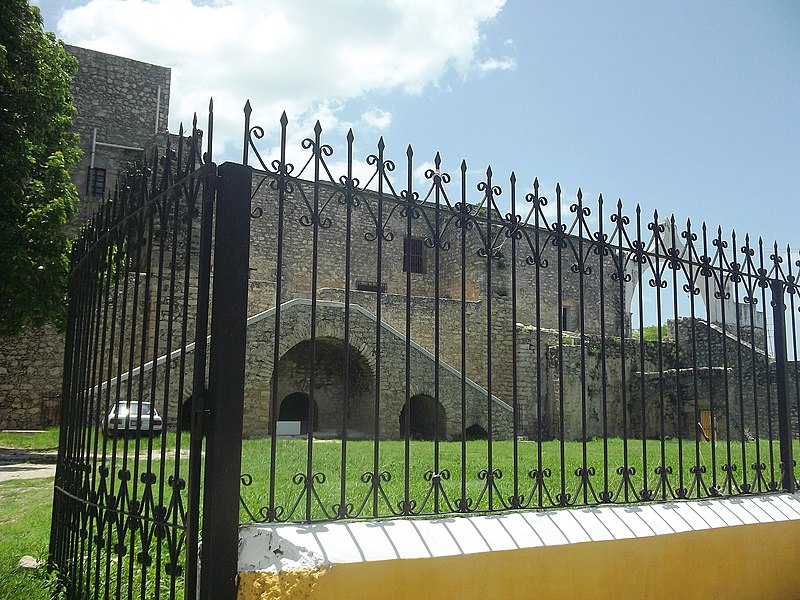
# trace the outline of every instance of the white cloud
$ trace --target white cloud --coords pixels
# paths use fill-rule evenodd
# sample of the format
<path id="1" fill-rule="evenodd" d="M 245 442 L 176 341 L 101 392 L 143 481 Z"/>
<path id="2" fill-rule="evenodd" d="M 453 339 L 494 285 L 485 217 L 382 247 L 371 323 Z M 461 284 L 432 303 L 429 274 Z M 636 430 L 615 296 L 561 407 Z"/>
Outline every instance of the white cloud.
<path id="1" fill-rule="evenodd" d="M 380 131 L 386 129 L 391 124 L 392 118 L 392 113 L 377 108 L 373 108 L 364 112 L 361 117 L 361 123 L 368 127 L 376 129 Z"/>
<path id="2" fill-rule="evenodd" d="M 431 201 L 433 198 L 426 198 L 432 186 L 433 180 L 425 176 L 427 173 L 435 170 L 435 166 L 433 162 L 427 161 L 423 161 L 414 168 L 413 174 L 414 184 L 421 197 Z"/>
<path id="3" fill-rule="evenodd" d="M 514 70 L 516 67 L 516 60 L 511 57 L 503 57 L 502 59 L 490 58 L 485 60 L 478 65 L 479 70 L 484 73 L 499 70 L 505 71 L 508 70 Z"/>
<path id="4" fill-rule="evenodd" d="M 254 110 L 275 122 L 284 108 L 294 122 L 313 120 L 318 112 L 331 128 L 338 127 L 340 103 L 369 94 L 400 90 L 413 95 L 438 82 L 449 71 L 465 74 L 513 67 L 513 58 L 477 60 L 482 43 L 479 29 L 498 14 L 506 0 L 340 0 L 332 3 L 309 0 L 205 0 L 201 6 L 188 0 L 88 0 L 84 5 L 65 10 L 58 24 L 59 35 L 73 44 L 171 67 L 173 80 L 171 95 L 171 128 L 176 130 L 179 119 L 189 120 L 194 110 L 202 115 L 212 95 L 215 103 L 215 144 L 220 151 L 223 144 L 236 144 L 241 137 L 241 106 L 250 97 Z M 375 107 L 361 116 L 364 123 L 385 128 L 391 121 L 391 115 Z"/>

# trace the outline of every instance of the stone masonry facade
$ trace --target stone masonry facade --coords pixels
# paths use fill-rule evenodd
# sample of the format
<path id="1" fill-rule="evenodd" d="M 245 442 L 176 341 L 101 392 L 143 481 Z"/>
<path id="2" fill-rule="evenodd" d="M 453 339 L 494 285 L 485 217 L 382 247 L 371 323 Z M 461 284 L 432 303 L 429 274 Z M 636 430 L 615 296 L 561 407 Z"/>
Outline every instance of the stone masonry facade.
<path id="1" fill-rule="evenodd" d="M 78 60 L 78 69 L 71 86 L 77 113 L 73 120 L 73 129 L 79 135 L 82 158 L 74 170 L 72 177 L 81 199 L 73 226 L 79 227 L 96 212 L 101 198 L 113 192 L 119 175 L 124 172 L 130 163 L 141 160 L 144 149 L 153 143 L 154 136 L 166 133 L 168 126 L 171 72 L 168 68 L 75 46 L 66 45 L 67 52 Z"/>
<path id="2" fill-rule="evenodd" d="M 754 437 L 753 423 L 774 427 L 774 365 L 764 348 L 752 348 L 732 335 L 701 321 L 673 323 L 662 344 L 632 340 L 624 283 L 614 276 L 616 255 L 589 251 L 587 239 L 524 226 L 515 241 L 503 236 L 494 214 L 491 230 L 478 218 L 470 228 L 459 228 L 453 214 L 425 202 L 409 215 L 398 198 L 363 191 L 349 209 L 339 187 L 296 180 L 280 214 L 272 175 L 255 171 L 253 181 L 251 232 L 245 435 L 267 435 L 270 419 L 297 421 L 299 414 L 313 413 L 311 428 L 336 436 L 346 427 L 350 436 L 402 436 L 406 411 L 411 411 L 412 435 L 427 437 L 435 414 L 441 439 L 456 439 L 464 427 L 473 434 L 507 438 L 513 434 L 513 405 L 518 408 L 517 434 L 534 439 L 610 437 L 695 436 L 698 410 L 713 411 L 718 435 Z M 166 136 L 171 72 L 166 68 L 70 46 L 80 65 L 72 86 L 78 111 L 75 124 L 85 154 L 73 177 L 83 200 L 72 233 L 96 209 L 100 197 L 112 188 L 118 175 L 149 146 Z M 0 355 L 0 429 L 48 427 L 57 423 L 65 337 L 45 327 L 4 342 Z M 156 404 L 174 427 L 178 396 L 175 376 L 165 382 L 163 372 L 177 368 L 176 358 L 165 357 L 161 364 L 144 367 L 145 379 L 155 377 Z M 127 279 L 145 281 L 135 312 L 125 318 L 151 319 L 156 294 L 168 291 L 165 282 L 157 282 L 156 269 L 141 264 Z M 123 398 L 130 375 L 115 367 L 111 372 L 122 374 L 94 389 L 117 386 Z M 276 307 L 281 306 L 281 336 L 278 357 L 273 353 Z M 349 346 L 344 347 L 346 302 L 350 304 Z M 176 348 L 170 340 L 152 339 L 149 348 Z M 733 356 L 741 358 L 736 369 L 720 367 Z M 279 226 L 284 261 L 277 265 Z M 193 310 L 196 290 L 189 289 L 188 310 Z M 163 337 L 168 318 L 156 314 Z M 320 208 L 315 227 L 313 215 L 314 196 Z M 191 360 L 187 361 L 185 380 L 191 381 Z M 277 363 L 278 384 L 273 386 L 273 370 Z M 496 250 L 491 257 L 484 252 L 489 244 Z"/>

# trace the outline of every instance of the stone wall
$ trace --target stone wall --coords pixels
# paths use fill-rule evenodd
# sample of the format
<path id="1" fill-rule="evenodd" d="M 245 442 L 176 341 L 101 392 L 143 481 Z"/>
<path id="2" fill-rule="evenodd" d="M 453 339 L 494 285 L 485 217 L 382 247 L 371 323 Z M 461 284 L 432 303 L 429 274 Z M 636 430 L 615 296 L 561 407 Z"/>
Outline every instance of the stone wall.
<path id="1" fill-rule="evenodd" d="M 632 382 L 641 360 L 638 340 L 595 336 L 581 336 L 554 330 L 517 325 L 518 384 L 518 402 L 520 406 L 524 433 L 534 439 L 550 439 L 561 438 L 569 440 L 590 439 L 596 437 L 639 437 L 642 430 L 635 427 L 636 395 L 632 393 Z M 649 343 L 644 346 L 645 365 L 650 369 L 655 362 L 656 344 Z"/>
<path id="2" fill-rule="evenodd" d="M 37 330 L 26 329 L 19 337 L 12 339 L 4 339 L 0 345 L 0 429 L 35 429 L 49 427 L 58 421 L 63 374 L 64 335 L 50 325 Z"/>
<path id="3" fill-rule="evenodd" d="M 560 248 L 549 233 L 526 229 L 514 249 L 506 237 L 497 257 L 490 259 L 479 251 L 487 244 L 485 226 L 462 229 L 445 213 L 440 214 L 441 244 L 437 252 L 435 240 L 436 207 L 423 205 L 411 219 L 395 198 L 364 191 L 351 209 L 349 233 L 347 207 L 335 187 L 300 182 L 286 195 L 283 214 L 279 215 L 278 199 L 268 174 L 258 173 L 254 178 L 255 195 L 252 204 L 264 213 L 251 224 L 249 314 L 275 306 L 276 282 L 280 272 L 282 301 L 312 297 L 344 303 L 346 284 L 350 290 L 350 302 L 361 306 L 390 325 L 444 360 L 509 404 L 513 401 L 514 365 L 522 365 L 526 351 L 514 346 L 516 323 L 533 323 L 544 329 L 573 328 L 564 335 L 594 334 L 621 335 L 624 330 L 618 283 L 610 278 L 614 268 L 613 256 L 594 253 L 588 241 L 566 236 L 566 247 Z M 409 274 L 404 269 L 404 240 L 410 228 L 412 237 L 426 239 L 423 272 Z M 532 405 L 521 402 L 521 434 L 533 435 Z M 316 195 L 319 212 L 316 234 L 311 217 Z M 283 232 L 280 269 L 277 263 L 279 226 Z M 562 306 L 570 309 L 572 323 L 562 323 Z M 365 283 L 380 287 L 380 293 L 358 290 Z M 377 214 L 385 215 L 378 226 Z M 349 238 L 349 283 L 347 255 Z"/>
<path id="4" fill-rule="evenodd" d="M 442 440 L 460 438 L 462 428 L 462 401 L 465 413 L 464 429 L 475 424 L 488 431 L 487 412 L 490 404 L 486 389 L 468 379 L 464 381 L 464 395 L 460 372 L 444 361 L 440 361 L 438 391 L 435 382 L 436 360 L 415 341 L 407 345 L 403 333 L 384 323 L 381 328 L 380 354 L 375 349 L 377 321 L 372 313 L 354 305 L 350 311 L 349 392 L 346 427 L 368 436 L 373 436 L 375 408 L 379 409 L 379 437 L 400 438 L 400 416 L 406 401 L 406 365 L 410 366 L 408 397 L 425 396 L 438 399 L 444 410 L 445 422 L 440 424 Z M 311 388 L 309 335 L 311 320 L 311 302 L 304 300 L 297 300 L 283 305 L 281 313 L 278 402 L 283 401 L 289 393 L 300 391 L 309 395 L 317 404 L 320 430 L 342 432 L 342 400 L 344 387 L 342 330 L 344 325 L 344 305 L 338 302 L 320 301 L 317 305 L 317 351 L 314 384 Z M 274 310 L 250 319 L 248 330 L 245 406 L 245 436 L 268 434 L 272 394 L 272 376 L 274 361 Z M 511 436 L 511 411 L 508 405 L 496 398 L 491 401 L 493 420 L 492 432 L 498 439 Z M 378 353 L 380 357 L 380 391 L 377 399 L 375 377 Z"/>
<path id="5" fill-rule="evenodd" d="M 106 170 L 106 194 L 113 190 L 119 173 L 131 162 L 141 158 L 143 148 L 150 144 L 153 136 L 167 130 L 171 76 L 171 69 L 164 67 L 66 44 L 66 51 L 78 60 L 78 69 L 71 86 L 76 112 L 73 121 L 73 129 L 79 136 L 83 156 L 74 169 L 72 178 L 81 199 L 74 224 L 75 230 L 96 212 L 100 198 L 93 195 L 87 185 L 90 166 Z"/>
<path id="6" fill-rule="evenodd" d="M 381 351 L 377 352 L 374 336 L 377 322 L 374 316 L 359 307 L 351 308 L 350 329 L 348 407 L 343 406 L 344 390 L 343 362 L 345 353 L 341 338 L 345 309 L 340 303 L 320 301 L 317 306 L 316 370 L 314 382 L 309 375 L 310 355 L 309 332 L 312 310 L 310 301 L 299 299 L 282 305 L 278 368 L 278 405 L 290 394 L 298 391 L 309 395 L 317 408 L 319 429 L 322 434 L 341 435 L 343 418 L 351 437 L 373 436 L 374 432 L 375 407 L 378 406 L 379 437 L 396 438 L 401 436 L 401 415 L 406 399 L 406 342 L 401 333 L 384 324 L 382 328 Z M 440 361 L 438 392 L 435 381 L 436 363 L 432 355 L 413 342 L 409 347 L 410 382 L 409 397 L 426 396 L 439 399 L 446 419 L 440 425 L 441 439 L 459 439 L 463 428 L 476 425 L 488 432 L 488 405 L 492 406 L 492 433 L 498 439 L 508 439 L 512 432 L 512 416 L 510 407 L 495 397 L 490 400 L 485 389 L 468 379 L 463 382 L 459 371 Z M 188 398 L 191 388 L 194 344 L 113 379 L 94 387 L 88 395 L 107 405 L 109 398 L 136 399 L 139 389 L 152 394 L 155 405 L 169 426 L 176 427 L 179 421 L 179 404 Z M 275 361 L 274 346 L 275 310 L 270 310 L 248 320 L 245 384 L 244 433 L 248 438 L 268 435 L 272 403 L 272 375 Z M 379 354 L 380 358 L 380 392 L 377 398 L 375 376 Z M 184 378 L 179 377 L 181 363 L 186 365 Z M 462 423 L 462 402 L 465 418 Z"/>
<path id="7" fill-rule="evenodd" d="M 662 343 L 631 338 L 583 336 L 517 324 L 517 400 L 521 413 L 522 433 L 535 439 L 613 437 L 645 438 L 678 437 L 693 439 L 702 435 L 698 425 L 701 411 L 712 411 L 715 439 L 750 440 L 778 436 L 775 361 L 714 325 L 687 320 L 680 320 L 678 338 L 673 322 Z M 796 432 L 800 383 L 798 364 L 790 361 L 787 370 L 787 387 L 790 415 Z"/>
<path id="8" fill-rule="evenodd" d="M 726 376 L 717 386 L 707 386 L 706 396 L 717 417 L 717 431 L 720 437 L 742 438 L 746 439 L 765 438 L 770 432 L 775 439 L 778 433 L 777 380 L 774 358 L 765 353 L 763 345 L 754 347 L 749 344 L 752 339 L 750 330 L 741 330 L 743 339 L 737 338 L 735 333 L 723 330 L 721 326 L 700 321 L 693 322 L 688 318 L 669 322 L 670 337 L 674 339 L 677 333 L 680 342 L 681 362 L 686 365 L 694 364 L 702 368 L 724 368 Z M 798 372 L 795 363 L 789 363 L 787 370 L 787 390 L 792 421 L 797 424 Z M 730 418 L 730 423 L 725 419 L 726 413 Z"/>
<path id="9" fill-rule="evenodd" d="M 381 202 L 374 192 L 364 192 L 352 209 L 349 236 L 347 229 L 347 209 L 338 190 L 330 186 L 321 186 L 317 193 L 320 210 L 316 238 L 310 217 L 314 203 L 314 186 L 302 181 L 286 196 L 282 221 L 282 302 L 297 297 L 310 297 L 313 290 L 346 288 L 346 241 L 350 237 L 350 290 L 358 290 L 361 283 L 381 283 L 383 293 L 411 300 L 411 313 L 435 295 L 444 300 L 493 302 L 492 317 L 510 323 L 512 293 L 516 303 L 518 322 L 557 330 L 563 305 L 574 311 L 573 331 L 621 335 L 623 324 L 618 285 L 611 278 L 615 263 L 610 255 L 600 259 L 587 240 L 566 236 L 566 248 L 560 249 L 551 235 L 528 228 L 512 254 L 511 242 L 503 236 L 498 258 L 489 259 L 478 252 L 486 245 L 486 232 L 478 226 L 460 230 L 448 211 L 440 214 L 441 244 L 437 252 L 435 245 L 436 208 L 432 205 L 420 206 L 417 218 L 404 217 L 401 203 L 387 195 Z M 278 196 L 269 184 L 270 175 L 255 173 L 253 206 L 263 210 L 263 215 L 251 223 L 251 314 L 274 306 L 277 266 Z M 408 274 L 404 269 L 404 240 L 410 228 L 412 237 L 424 239 L 424 272 Z M 460 325 L 460 318 L 449 314 L 441 323 L 442 330 L 455 331 Z M 380 226 L 376 222 L 380 202 L 384 219 Z M 468 327 L 486 327 L 485 323 L 470 321 Z M 378 257 L 378 233 L 382 233 L 381 253 Z M 512 271 L 516 271 L 516 290 L 512 290 Z M 601 329 L 601 303 L 604 308 L 604 321 Z"/>

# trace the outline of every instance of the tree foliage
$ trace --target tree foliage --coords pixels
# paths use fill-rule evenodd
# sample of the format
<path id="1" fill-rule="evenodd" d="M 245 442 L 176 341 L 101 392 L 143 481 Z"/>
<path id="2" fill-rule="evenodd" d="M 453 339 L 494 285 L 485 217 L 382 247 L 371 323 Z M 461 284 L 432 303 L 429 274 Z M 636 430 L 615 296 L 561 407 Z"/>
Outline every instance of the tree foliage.
<path id="1" fill-rule="evenodd" d="M 70 88 L 71 77 L 76 68 L 76 62 L 52 33 L 45 33 L 39 8 L 28 5 L 28 0 L 1 0 L 0 5 L 0 335 L 12 335 L 27 325 L 40 325 L 49 321 L 58 325 L 64 323 L 69 244 L 62 227 L 74 214 L 78 196 L 69 176 L 70 169 L 80 156 L 76 135 L 70 132 L 74 110 Z"/>

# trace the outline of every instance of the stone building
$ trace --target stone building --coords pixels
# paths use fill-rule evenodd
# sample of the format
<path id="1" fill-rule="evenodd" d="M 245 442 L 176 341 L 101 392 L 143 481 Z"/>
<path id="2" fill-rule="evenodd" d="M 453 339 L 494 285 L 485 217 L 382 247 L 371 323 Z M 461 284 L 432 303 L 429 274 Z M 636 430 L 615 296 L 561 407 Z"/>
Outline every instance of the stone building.
<path id="1" fill-rule="evenodd" d="M 312 430 L 332 435 L 399 437 L 409 422 L 413 437 L 431 438 L 435 422 L 442 439 L 487 436 L 506 438 L 513 434 L 513 406 L 518 407 L 517 433 L 534 439 L 677 435 L 693 437 L 699 411 L 708 414 L 709 423 L 725 412 L 734 416 L 730 435 L 750 435 L 747 424 L 764 410 L 755 402 L 720 402 L 721 389 L 730 397 L 754 396 L 775 377 L 766 346 L 744 346 L 734 335 L 697 320 L 673 325 L 660 344 L 631 338 L 630 307 L 640 272 L 617 251 L 594 252 L 587 237 L 522 226 L 515 242 L 504 236 L 494 213 L 492 226 L 460 228 L 453 209 L 438 211 L 432 203 L 422 203 L 409 217 L 399 198 L 363 191 L 349 213 L 340 187 L 297 181 L 280 216 L 270 173 L 254 172 L 252 203 L 261 214 L 251 222 L 245 434 L 266 436 L 272 414 L 289 431 Z M 72 232 L 91 215 L 125 169 L 156 139 L 166 135 L 170 86 L 170 69 L 68 45 L 80 64 L 73 86 L 83 157 L 73 176 L 82 200 Z M 65 337 L 48 326 L 5 341 L 0 352 L 0 429 L 48 427 L 57 423 Z M 727 368 L 720 350 L 695 359 L 697 342 L 741 357 L 739 370 Z M 156 396 L 174 405 L 184 400 L 171 383 L 155 382 Z M 311 209 L 315 191 L 323 201 L 316 228 Z M 154 299 L 140 298 L 141 318 L 148 318 Z M 283 264 L 276 264 L 279 222 L 282 232 Z M 278 311 L 282 327 L 276 357 L 274 330 Z M 104 385 L 122 385 L 130 376 L 124 372 Z M 145 268 L 128 276 L 152 278 L 153 270 Z M 712 305 L 706 312 L 714 322 L 720 310 Z M 756 324 L 763 332 L 763 315 L 756 314 Z M 775 415 L 761 415 L 761 424 Z"/>
<path id="2" fill-rule="evenodd" d="M 573 338 L 583 335 L 624 335 L 628 327 L 621 311 L 619 289 L 610 278 L 582 277 L 570 267 L 577 261 L 575 253 L 554 245 L 552 237 L 528 227 L 512 252 L 511 241 L 494 240 L 500 229 L 495 225 L 490 233 L 477 222 L 470 230 L 462 230 L 452 221 L 453 211 L 422 203 L 413 219 L 403 215 L 398 198 L 388 195 L 382 201 L 385 220 L 377 227 L 378 195 L 364 191 L 351 211 L 349 236 L 347 230 L 347 209 L 336 186 L 324 186 L 320 225 L 313 236 L 310 213 L 313 184 L 300 182 L 286 199 L 282 219 L 277 213 L 277 201 L 273 187 L 261 181 L 267 174 L 255 173 L 253 205 L 264 212 L 251 224 L 249 314 L 274 310 L 277 278 L 281 281 L 281 302 L 318 297 L 330 315 L 334 305 L 343 312 L 346 297 L 374 320 L 373 331 L 347 353 L 350 362 L 365 365 L 349 387 L 364 379 L 375 381 L 377 314 L 383 324 L 425 351 L 426 360 L 414 354 L 408 408 L 403 385 L 392 400 L 385 388 L 381 393 L 381 435 L 396 437 L 402 433 L 404 411 L 427 416 L 411 423 L 412 435 L 429 436 L 434 413 L 438 412 L 442 439 L 459 437 L 463 426 L 475 435 L 486 435 L 484 420 L 461 420 L 461 390 L 435 383 L 436 362 L 472 386 L 463 401 L 471 414 L 477 402 L 485 416 L 489 397 L 494 397 L 493 435 L 506 438 L 512 433 L 511 406 L 514 401 L 514 365 L 525 363 L 531 349 L 512 343 L 517 322 Z M 311 412 L 320 415 L 316 426 L 323 430 L 342 430 L 340 397 L 309 389 L 311 356 L 310 330 L 287 352 L 292 362 L 279 358 L 278 419 L 295 414 L 309 414 L 308 402 L 315 404 Z M 260 386 L 249 380 L 246 430 L 254 434 L 267 432 L 271 403 L 269 377 Z M 344 330 L 327 334 L 314 358 L 319 369 L 337 376 L 332 387 L 343 388 L 342 372 Z M 519 434 L 532 435 L 538 428 L 533 383 L 515 397 L 520 409 Z M 382 348 L 382 378 L 406 371 L 403 343 L 391 353 Z M 611 257 L 585 256 L 583 266 L 599 272 L 601 259 L 608 274 L 613 270 Z M 292 257 L 277 267 L 278 222 L 282 227 L 284 256 Z M 487 258 L 485 246 L 503 243 L 493 259 Z M 269 366 L 271 345 L 252 351 L 265 353 L 261 360 Z M 532 371 L 518 374 L 518 383 L 532 380 Z M 547 268 L 531 266 L 534 254 Z"/>
<path id="3" fill-rule="evenodd" d="M 245 435 L 267 436 L 273 409 L 276 420 L 303 433 L 310 428 L 322 435 L 372 436 L 397 437 L 404 433 L 407 415 L 413 437 L 431 438 L 435 422 L 441 439 L 487 436 L 489 411 L 493 438 L 508 438 L 513 432 L 513 405 L 518 406 L 518 434 L 532 439 L 612 437 L 708 436 L 715 421 L 717 437 L 753 437 L 754 429 L 774 421 L 774 366 L 766 348 L 744 344 L 733 334 L 699 319 L 670 326 L 660 342 L 632 337 L 628 318 L 630 294 L 619 278 L 619 253 L 592 252 L 588 240 L 526 227 L 514 248 L 501 235 L 495 258 L 487 259 L 485 231 L 444 226 L 452 210 L 437 211 L 431 204 L 422 204 L 411 220 L 396 196 L 362 192 L 349 213 L 341 188 L 296 180 L 280 214 L 272 174 L 255 172 L 253 190 L 250 244 L 249 320 L 246 357 Z M 275 322 L 279 318 L 281 330 L 277 356 L 275 352 Z M 176 391 L 159 389 L 159 396 L 176 399 Z M 313 219 L 314 192 L 321 210 Z M 282 262 L 277 264 L 280 227 Z M 706 421 L 705 432 L 698 431 L 697 421 Z M 376 214 L 388 215 L 377 226 Z"/>
<path id="4" fill-rule="evenodd" d="M 75 168 L 72 177 L 81 199 L 74 224 L 76 228 L 93 216 L 101 199 L 113 191 L 118 178 L 132 163 L 141 160 L 144 149 L 152 143 L 156 135 L 167 133 L 171 77 L 170 68 L 155 65 L 66 44 L 66 51 L 78 60 L 78 68 L 71 87 L 77 112 L 73 120 L 73 130 L 79 135 L 82 158 Z"/>

